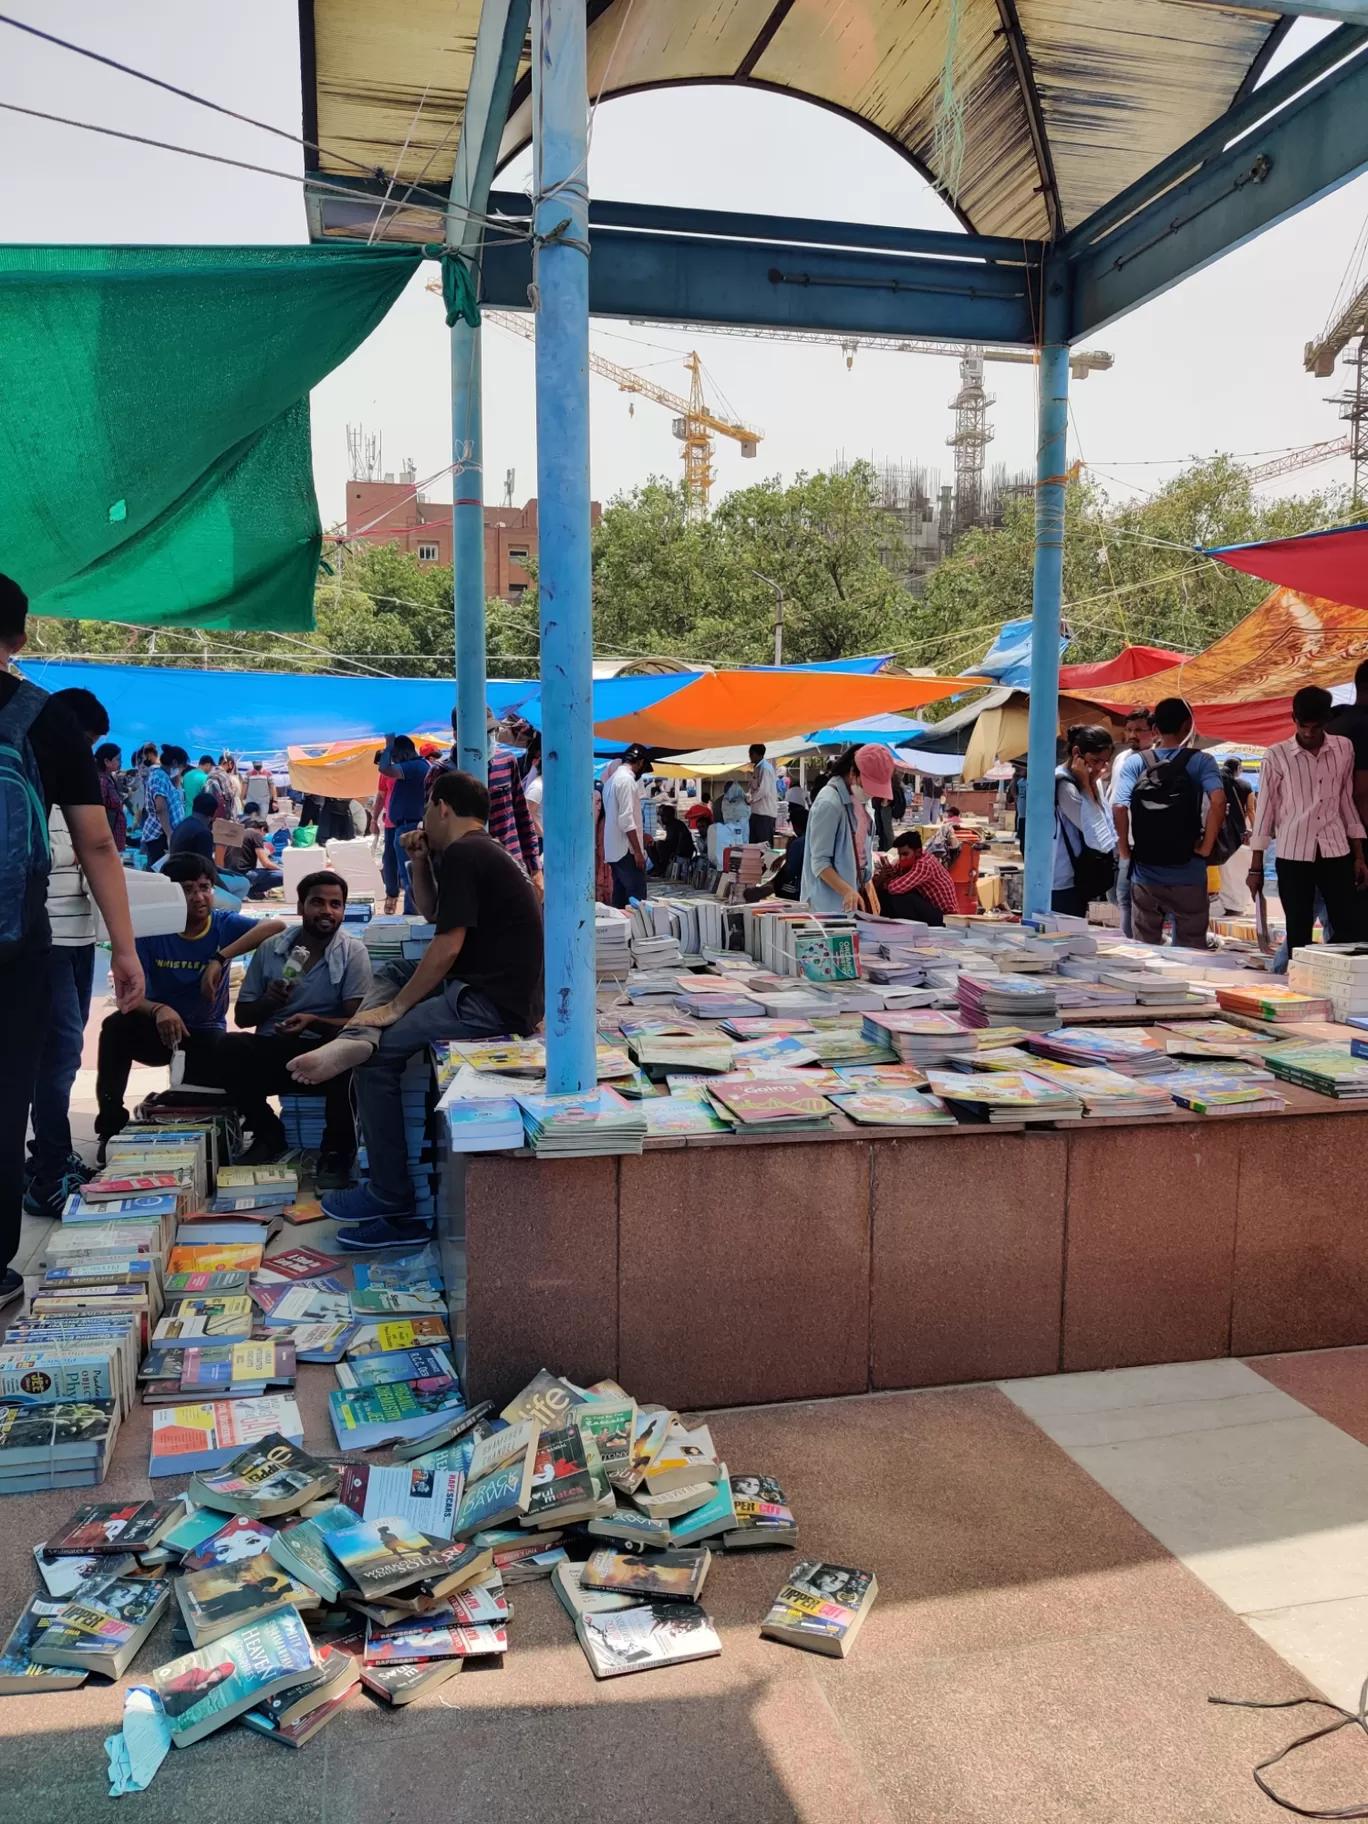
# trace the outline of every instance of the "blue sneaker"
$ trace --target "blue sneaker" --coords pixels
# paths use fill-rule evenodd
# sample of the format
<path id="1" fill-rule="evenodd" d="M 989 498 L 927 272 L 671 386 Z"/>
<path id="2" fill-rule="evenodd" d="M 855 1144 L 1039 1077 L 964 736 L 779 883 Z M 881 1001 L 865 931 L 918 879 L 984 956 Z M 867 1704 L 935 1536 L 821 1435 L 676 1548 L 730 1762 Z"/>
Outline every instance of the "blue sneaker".
<path id="1" fill-rule="evenodd" d="M 36 1218 L 61 1219 L 68 1198 L 81 1189 L 89 1174 L 79 1175 L 69 1171 L 54 1185 L 44 1185 L 35 1180 L 30 1181 L 23 1198 L 23 1210 Z"/>
<path id="2" fill-rule="evenodd" d="M 337 1232 L 335 1239 L 337 1247 L 344 1252 L 378 1250 L 412 1246 L 428 1239 L 432 1231 L 430 1223 L 412 1218 L 400 1220 L 377 1218 Z"/>
<path id="3" fill-rule="evenodd" d="M 354 1187 L 326 1192 L 320 1199 L 321 1206 L 327 1216 L 342 1222 L 362 1222 L 374 1219 L 405 1221 L 412 1220 L 414 1215 L 412 1205 L 397 1208 L 383 1204 L 375 1198 L 367 1182 Z"/>

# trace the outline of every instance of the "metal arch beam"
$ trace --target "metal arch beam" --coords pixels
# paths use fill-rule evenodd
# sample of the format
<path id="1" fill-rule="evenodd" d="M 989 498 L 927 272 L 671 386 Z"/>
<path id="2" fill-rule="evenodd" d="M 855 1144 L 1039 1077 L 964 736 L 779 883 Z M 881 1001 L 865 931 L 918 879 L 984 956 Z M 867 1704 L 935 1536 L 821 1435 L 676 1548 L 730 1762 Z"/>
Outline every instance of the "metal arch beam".
<path id="1" fill-rule="evenodd" d="M 1015 0 L 996 0 L 1003 33 L 1026 114 L 1028 128 L 1041 182 L 1041 193 L 1045 203 L 1052 241 L 1060 241 L 1065 231 L 1064 216 L 1032 60 L 1023 33 Z"/>
<path id="2" fill-rule="evenodd" d="M 1265 125 L 1254 130 L 1140 210 L 1094 245 L 1076 251 L 1070 260 L 1070 338 L 1093 332 L 1323 197 L 1368 168 L 1368 55 L 1368 51 L 1320 82 Z"/>
<path id="3" fill-rule="evenodd" d="M 1368 0 L 1176 0 L 1176 3 L 1208 10 L 1267 13 L 1272 12 L 1287 17 L 1306 17 L 1340 23 L 1368 24 Z"/>
<path id="4" fill-rule="evenodd" d="M 1034 346 L 1038 311 L 1032 296 L 1036 278 L 1025 268 L 736 241 L 591 228 L 589 309 L 597 317 L 686 319 L 698 324 L 748 325 L 905 335 Z M 484 251 L 484 301 L 503 308 L 525 309 L 531 273 L 530 250 L 525 242 L 490 242 Z"/>
<path id="5" fill-rule="evenodd" d="M 470 218 L 485 213 L 497 163 L 499 143 L 507 120 L 518 67 L 526 44 L 531 0 L 484 0 L 451 182 L 447 243 L 469 254 L 478 248 L 480 226 Z"/>
<path id="6" fill-rule="evenodd" d="M 1070 231 L 1063 246 L 1070 255 L 1093 244 L 1207 160 L 1220 154 L 1231 141 L 1264 121 L 1368 41 L 1368 30 L 1347 26 L 1327 36 L 1291 64 L 1235 102 L 1227 112 Z"/>

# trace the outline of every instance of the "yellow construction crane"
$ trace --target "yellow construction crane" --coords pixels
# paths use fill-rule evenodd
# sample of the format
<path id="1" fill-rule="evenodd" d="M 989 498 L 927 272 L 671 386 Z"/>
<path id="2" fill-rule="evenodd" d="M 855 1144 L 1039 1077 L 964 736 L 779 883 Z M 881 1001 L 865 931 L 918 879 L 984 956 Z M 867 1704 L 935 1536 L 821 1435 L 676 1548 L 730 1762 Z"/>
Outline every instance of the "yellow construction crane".
<path id="1" fill-rule="evenodd" d="M 588 360 L 592 372 L 615 383 L 622 391 L 648 398 L 674 412 L 673 433 L 683 446 L 685 500 L 691 517 L 705 517 L 714 476 L 712 464 L 714 434 L 726 436 L 739 443 L 742 457 L 755 458 L 762 431 L 720 418 L 708 410 L 704 394 L 701 361 L 696 351 L 685 357 L 683 364 L 692 377 L 687 399 L 629 369 L 591 352 Z M 534 317 L 527 315 L 484 309 L 481 319 L 535 343 Z"/>

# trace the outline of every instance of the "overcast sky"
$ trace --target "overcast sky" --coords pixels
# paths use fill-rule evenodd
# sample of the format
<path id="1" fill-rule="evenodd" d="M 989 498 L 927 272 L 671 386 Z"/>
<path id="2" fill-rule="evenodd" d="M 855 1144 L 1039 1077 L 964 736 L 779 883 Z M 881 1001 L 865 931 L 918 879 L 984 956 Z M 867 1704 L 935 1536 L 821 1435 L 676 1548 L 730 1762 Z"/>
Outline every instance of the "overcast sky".
<path id="1" fill-rule="evenodd" d="M 1089 340 L 1115 354 L 1116 368 L 1075 387 L 1070 453 L 1092 463 L 1111 492 L 1150 487 L 1195 453 L 1266 451 L 1336 436 L 1339 421 L 1324 397 L 1348 381 L 1318 382 L 1302 371 L 1302 345 L 1321 330 L 1368 212 L 1366 176 Z M 859 127 L 806 104 L 755 91 L 723 88 L 628 97 L 600 108 L 592 147 L 590 188 L 601 197 L 951 228 L 954 221 L 920 177 Z M 722 490 L 863 455 L 936 466 L 950 480 L 948 403 L 959 379 L 952 360 L 861 350 L 850 373 L 839 350 L 599 323 L 591 341 L 599 353 L 687 391 L 681 357 L 695 346 L 705 361 L 712 397 L 765 434 L 755 462 L 721 439 L 716 465 Z M 0 112 L 0 161 L 11 177 L 0 194 L 0 238 L 10 242 L 292 242 L 307 239 L 298 185 Z M 296 0 L 239 0 L 221 10 L 157 0 L 10 0 L 13 14 L 297 134 L 300 108 Z M 439 299 L 425 292 L 421 273 L 369 341 L 313 395 L 315 473 L 325 523 L 342 515 L 348 423 L 382 435 L 386 469 L 411 457 L 424 477 L 450 462 L 448 342 Z M 0 26 L 0 99 L 297 172 L 298 148 Z M 486 500 L 498 501 L 511 468 L 516 502 L 536 493 L 532 347 L 493 327 L 485 334 Z M 653 474 L 678 475 L 682 464 L 666 410 L 592 380 L 592 488 L 604 500 Z M 988 459 L 1023 469 L 1033 464 L 1033 377 L 1030 368 L 990 367 L 995 437 Z M 1286 480 L 1284 491 L 1349 479 L 1341 461 Z M 522 189 L 531 165 L 521 159 L 498 181 Z M 1300 24 L 1292 43 L 1302 49 L 1320 28 Z M 430 494 L 450 499 L 450 483 L 435 483 Z"/>

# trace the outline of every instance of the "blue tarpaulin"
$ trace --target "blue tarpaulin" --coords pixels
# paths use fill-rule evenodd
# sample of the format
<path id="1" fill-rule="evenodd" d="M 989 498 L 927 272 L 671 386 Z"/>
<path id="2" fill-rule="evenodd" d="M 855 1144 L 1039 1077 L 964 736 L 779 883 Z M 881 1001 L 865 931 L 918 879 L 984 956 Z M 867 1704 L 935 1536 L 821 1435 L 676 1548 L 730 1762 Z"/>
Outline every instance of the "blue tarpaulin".
<path id="1" fill-rule="evenodd" d="M 991 678 L 1001 685 L 1028 691 L 1030 684 L 1033 621 L 1028 618 L 1004 623 L 995 642 L 986 655 L 972 667 L 972 675 Z M 1060 657 L 1070 642 L 1070 635 L 1060 634 Z"/>
<path id="2" fill-rule="evenodd" d="M 290 745 L 311 745 L 360 739 L 392 732 L 450 734 L 455 688 L 454 681 L 280 674 L 45 660 L 36 651 L 27 651 L 20 662 L 24 675 L 49 692 L 78 686 L 92 691 L 108 711 L 112 737 L 128 753 L 141 742 L 178 743 L 195 757 L 201 752 L 228 750 L 246 756 L 276 754 Z M 500 718 L 538 692 L 536 680 L 490 680 L 487 692 L 489 704 Z"/>
<path id="3" fill-rule="evenodd" d="M 884 714 L 861 719 L 843 725 L 814 732 L 807 737 L 813 744 L 821 746 L 856 746 L 867 743 L 881 743 L 895 747 L 926 731 L 930 724 L 897 714 Z"/>

